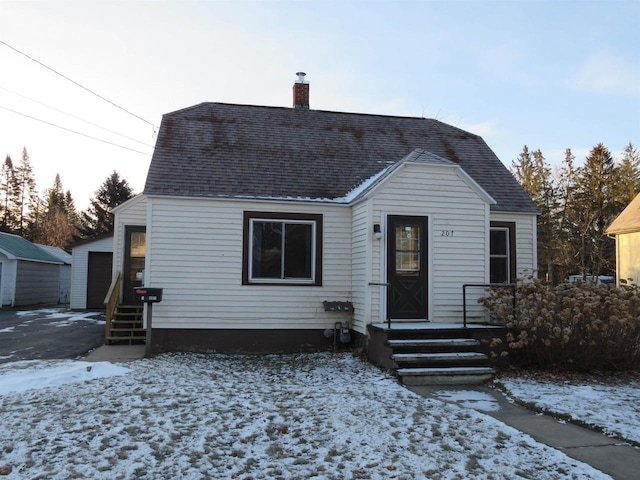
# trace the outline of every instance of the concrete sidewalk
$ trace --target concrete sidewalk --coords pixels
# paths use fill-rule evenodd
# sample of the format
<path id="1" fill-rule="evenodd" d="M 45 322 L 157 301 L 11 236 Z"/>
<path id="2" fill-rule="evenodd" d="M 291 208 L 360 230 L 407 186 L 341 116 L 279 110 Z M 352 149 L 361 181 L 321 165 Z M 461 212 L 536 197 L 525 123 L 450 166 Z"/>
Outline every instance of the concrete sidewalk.
<path id="1" fill-rule="evenodd" d="M 92 362 L 105 361 L 113 363 L 127 362 L 144 358 L 146 350 L 146 345 L 102 345 L 94 350 L 90 351 L 81 359 Z"/>
<path id="2" fill-rule="evenodd" d="M 635 480 L 640 478 L 640 449 L 623 442 L 575 425 L 561 422 L 546 415 L 538 414 L 518 405 L 511 403 L 500 391 L 482 386 L 445 386 L 407 386 L 410 390 L 423 396 L 458 404 L 462 403 L 468 408 L 471 401 L 447 400 L 434 393 L 445 391 L 469 391 L 480 392 L 490 396 L 496 401 L 500 408 L 495 411 L 482 410 L 480 402 L 476 410 L 491 416 L 504 423 L 531 436 L 536 440 L 559 450 L 571 457 L 586 463 L 618 480 Z"/>

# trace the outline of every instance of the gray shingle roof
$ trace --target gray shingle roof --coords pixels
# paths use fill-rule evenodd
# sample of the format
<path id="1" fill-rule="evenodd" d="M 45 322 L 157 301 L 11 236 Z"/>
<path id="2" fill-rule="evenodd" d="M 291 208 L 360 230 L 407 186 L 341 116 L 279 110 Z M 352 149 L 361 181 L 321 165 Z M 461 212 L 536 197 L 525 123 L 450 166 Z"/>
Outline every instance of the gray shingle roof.
<path id="1" fill-rule="evenodd" d="M 43 249 L 23 238 L 16 235 L 5 233 L 0 233 L 0 251 L 6 255 L 11 259 L 23 260 L 50 263 L 62 264 L 63 262 Z"/>
<path id="2" fill-rule="evenodd" d="M 344 197 L 350 191 L 385 168 L 398 162 L 418 147 L 458 164 L 498 202 L 491 210 L 538 213 L 538 209 L 507 169 L 479 136 L 431 119 L 401 117 L 215 103 L 205 103 L 164 115 L 144 190 L 144 194 L 207 197 L 237 197 L 335 199 Z"/>

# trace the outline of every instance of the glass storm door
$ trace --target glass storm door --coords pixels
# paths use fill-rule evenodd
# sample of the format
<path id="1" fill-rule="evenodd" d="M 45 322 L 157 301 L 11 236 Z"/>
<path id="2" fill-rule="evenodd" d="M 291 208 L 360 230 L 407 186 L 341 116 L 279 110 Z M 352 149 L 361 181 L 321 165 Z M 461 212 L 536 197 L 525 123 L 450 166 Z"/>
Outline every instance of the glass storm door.
<path id="1" fill-rule="evenodd" d="M 135 301 L 133 289 L 141 285 L 143 281 L 143 272 L 145 267 L 146 245 L 146 231 L 145 227 L 135 226 L 127 226 L 125 229 L 125 253 L 123 275 L 123 303 L 127 305 L 133 305 L 140 302 Z"/>
<path id="2" fill-rule="evenodd" d="M 387 318 L 394 319 L 403 319 L 426 320 L 428 307 L 427 284 L 427 232 L 426 217 L 400 216 L 388 216 L 387 281 L 389 285 L 387 293 Z"/>

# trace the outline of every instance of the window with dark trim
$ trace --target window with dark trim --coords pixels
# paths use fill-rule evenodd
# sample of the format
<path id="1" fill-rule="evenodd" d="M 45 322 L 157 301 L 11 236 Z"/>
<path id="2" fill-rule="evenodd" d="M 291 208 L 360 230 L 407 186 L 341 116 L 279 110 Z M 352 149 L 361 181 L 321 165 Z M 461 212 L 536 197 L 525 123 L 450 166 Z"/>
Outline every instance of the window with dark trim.
<path id="1" fill-rule="evenodd" d="M 244 212 L 243 251 L 243 284 L 284 285 L 322 285 L 322 215 L 312 214 L 295 214 L 264 212 Z"/>
<path id="2" fill-rule="evenodd" d="M 490 227 L 490 283 L 502 284 L 515 282 L 516 278 L 516 259 L 515 236 L 515 223 L 511 222 L 491 222 Z"/>

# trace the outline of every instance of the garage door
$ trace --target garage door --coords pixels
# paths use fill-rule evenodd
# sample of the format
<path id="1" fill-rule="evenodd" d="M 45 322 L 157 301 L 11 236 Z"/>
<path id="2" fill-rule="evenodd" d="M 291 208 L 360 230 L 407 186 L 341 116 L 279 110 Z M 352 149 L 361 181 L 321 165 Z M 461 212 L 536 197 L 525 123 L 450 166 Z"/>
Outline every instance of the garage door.
<path id="1" fill-rule="evenodd" d="M 112 269 L 112 252 L 88 252 L 88 272 L 87 295 L 87 309 L 105 308 L 104 301 L 111 283 Z"/>

